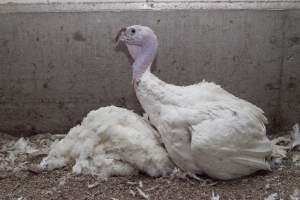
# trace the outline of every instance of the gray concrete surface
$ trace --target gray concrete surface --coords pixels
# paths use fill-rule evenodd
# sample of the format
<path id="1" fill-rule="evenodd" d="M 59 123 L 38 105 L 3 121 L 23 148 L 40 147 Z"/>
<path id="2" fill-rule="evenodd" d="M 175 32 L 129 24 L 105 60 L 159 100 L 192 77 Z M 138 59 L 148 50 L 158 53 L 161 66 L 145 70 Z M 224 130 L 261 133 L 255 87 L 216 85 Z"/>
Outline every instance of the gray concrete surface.
<path id="1" fill-rule="evenodd" d="M 118 105 L 141 112 L 141 108 L 136 100 L 131 83 L 130 58 L 121 50 L 114 49 L 114 36 L 120 27 L 133 24 L 144 24 L 152 27 L 157 34 L 160 42 L 159 55 L 153 71 L 162 79 L 168 82 L 182 85 L 195 83 L 204 79 L 218 83 L 232 93 L 256 104 L 264 109 L 270 122 L 269 133 L 289 128 L 300 119 L 300 10 L 174 10 L 162 11 L 102 11 L 97 12 L 64 12 L 4 13 L 0 15 L 0 130 L 20 135 L 42 132 L 62 133 L 80 121 L 85 114 L 92 109 L 108 105 Z"/>
<path id="2" fill-rule="evenodd" d="M 158 10 L 199 9 L 253 9 L 257 10 L 266 9 L 280 10 L 285 9 L 300 9 L 300 0 L 0 0 L 0 12 L 8 13 L 9 12 L 59 12 L 63 11 L 68 12 L 86 12 L 104 10 Z"/>

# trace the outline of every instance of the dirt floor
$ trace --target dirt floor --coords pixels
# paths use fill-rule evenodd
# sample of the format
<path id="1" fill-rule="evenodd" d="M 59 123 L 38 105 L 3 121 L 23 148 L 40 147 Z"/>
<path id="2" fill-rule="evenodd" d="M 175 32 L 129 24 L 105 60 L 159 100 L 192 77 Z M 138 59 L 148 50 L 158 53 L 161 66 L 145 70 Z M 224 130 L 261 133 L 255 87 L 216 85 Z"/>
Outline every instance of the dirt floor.
<path id="1" fill-rule="evenodd" d="M 89 175 L 82 175 L 78 176 L 70 174 L 68 168 L 47 172 L 38 173 L 31 171 L 23 171 L 11 176 L 0 179 L 0 199 L 7 200 L 11 199 L 26 200 L 73 199 L 81 200 L 104 199 L 110 200 L 123 199 L 204 199 L 213 199 L 213 192 L 216 200 L 219 194 L 220 199 L 264 199 L 271 195 L 275 197 L 277 193 L 277 198 L 269 199 L 290 199 L 296 188 L 300 188 L 300 167 L 286 166 L 269 173 L 260 173 L 241 179 L 230 181 L 218 181 L 215 183 L 204 184 L 193 180 L 187 179 L 166 177 L 160 178 L 151 178 L 143 175 L 128 177 L 111 177 L 106 180 L 97 178 Z M 138 188 L 143 195 L 138 192 Z"/>
<path id="2" fill-rule="evenodd" d="M 32 156 L 32 153 L 28 153 L 29 156 L 23 158 L 20 156 L 14 162 L 16 169 L 11 169 L 7 171 L 3 170 L 5 166 L 3 162 L 8 156 L 7 152 L 0 151 L 4 156 L 0 164 L 0 200 L 59 200 L 63 199 L 86 200 L 91 199 L 115 200 L 148 199 L 174 199 L 178 200 L 183 199 L 191 200 L 195 199 L 199 200 L 212 199 L 210 200 L 235 199 L 239 200 L 246 199 L 261 199 L 265 200 L 288 199 L 295 200 L 300 199 L 300 195 L 297 189 L 300 189 L 300 167 L 287 159 L 276 169 L 272 172 L 260 172 L 245 178 L 229 181 L 215 181 L 206 177 L 202 177 L 205 181 L 199 182 L 193 179 L 184 178 L 177 176 L 168 177 L 152 178 L 142 174 L 129 177 L 113 177 L 106 179 L 102 179 L 88 175 L 72 175 L 70 166 L 60 169 L 52 171 L 41 171 L 34 167 L 38 164 L 45 155 L 43 154 Z M 30 141 L 40 141 L 44 146 L 45 141 L 42 137 L 51 137 L 50 136 L 38 136 Z M 7 144 L 10 138 L 6 139 L 1 134 L 0 146 Z M 30 152 L 30 149 L 24 149 Z"/>

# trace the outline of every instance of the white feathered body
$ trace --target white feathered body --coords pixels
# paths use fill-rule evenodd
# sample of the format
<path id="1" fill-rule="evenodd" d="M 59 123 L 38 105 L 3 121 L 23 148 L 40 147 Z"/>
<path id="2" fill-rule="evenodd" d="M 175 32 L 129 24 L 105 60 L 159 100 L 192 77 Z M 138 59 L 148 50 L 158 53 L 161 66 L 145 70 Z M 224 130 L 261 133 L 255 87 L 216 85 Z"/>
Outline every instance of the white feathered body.
<path id="1" fill-rule="evenodd" d="M 160 80 L 148 70 L 143 75 L 136 87 L 136 94 L 143 108 L 149 116 L 151 122 L 158 130 L 170 156 L 177 166 L 186 171 L 198 174 L 205 173 L 212 177 L 222 179 L 229 179 L 236 178 L 253 173 L 258 170 L 269 170 L 271 166 L 266 162 L 266 158 L 271 155 L 272 149 L 271 144 L 266 135 L 265 123 L 267 122 L 262 110 L 254 105 L 244 100 L 240 99 L 229 93 L 216 84 L 203 81 L 198 84 L 187 86 L 177 86 L 166 83 Z"/>
<path id="2" fill-rule="evenodd" d="M 139 170 L 144 172 L 151 176 L 156 176 L 165 175 L 171 172 L 174 168 L 173 164 L 170 160 L 166 151 L 161 145 L 159 141 L 158 134 L 145 120 L 131 111 L 121 108 L 113 106 L 109 106 L 90 112 L 84 119 L 81 124 L 71 129 L 65 138 L 52 146 L 48 156 L 41 162 L 41 166 L 45 168 L 52 169 L 64 166 L 71 160 L 75 160 L 75 164 L 73 167 L 73 173 L 95 174 L 104 177 L 108 177 L 114 175 L 127 175 L 135 173 Z"/>

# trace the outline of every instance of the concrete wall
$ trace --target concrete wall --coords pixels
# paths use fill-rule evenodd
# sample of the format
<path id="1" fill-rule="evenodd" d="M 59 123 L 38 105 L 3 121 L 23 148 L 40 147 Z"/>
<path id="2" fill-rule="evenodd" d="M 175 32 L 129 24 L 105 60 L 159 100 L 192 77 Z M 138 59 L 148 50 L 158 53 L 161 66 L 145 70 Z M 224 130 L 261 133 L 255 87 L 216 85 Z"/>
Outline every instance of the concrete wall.
<path id="1" fill-rule="evenodd" d="M 256 104 L 264 109 L 270 121 L 270 132 L 281 130 L 290 126 L 300 120 L 300 10 L 177 10 L 128 10 L 114 11 L 104 10 L 92 12 L 7 12 L 2 8 L 0 20 L 0 130 L 20 135 L 42 132 L 64 132 L 79 122 L 88 111 L 111 104 L 126 107 L 140 112 L 141 108 L 136 100 L 131 83 L 130 58 L 121 50 L 114 49 L 114 37 L 120 27 L 133 24 L 144 24 L 152 27 L 158 35 L 160 44 L 158 58 L 153 70 L 161 79 L 174 84 L 191 84 L 205 79 L 219 84 L 232 93 Z"/>
<path id="2" fill-rule="evenodd" d="M 0 12 L 42 12 L 46 11 L 49 12 L 69 11 L 73 12 L 77 11 L 81 12 L 86 11 L 113 10 L 155 10 L 190 9 L 230 9 L 271 9 L 275 10 L 290 9 L 300 9 L 300 0 L 1 0 L 0 4 L 4 5 L 2 10 L 0 5 Z"/>

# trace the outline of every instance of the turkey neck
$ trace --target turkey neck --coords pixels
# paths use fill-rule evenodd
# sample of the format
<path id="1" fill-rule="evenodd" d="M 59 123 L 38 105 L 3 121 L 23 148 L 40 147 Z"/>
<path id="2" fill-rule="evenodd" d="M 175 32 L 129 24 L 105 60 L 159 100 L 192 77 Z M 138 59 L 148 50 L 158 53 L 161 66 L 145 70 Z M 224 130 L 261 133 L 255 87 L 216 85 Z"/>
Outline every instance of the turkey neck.
<path id="1" fill-rule="evenodd" d="M 152 63 L 155 58 L 157 50 L 157 46 L 158 46 L 156 38 L 148 38 L 143 45 L 139 47 L 140 50 L 141 51 L 137 52 L 136 58 L 132 66 L 133 72 L 133 80 L 134 82 L 138 82 L 146 71 L 150 68 Z"/>

